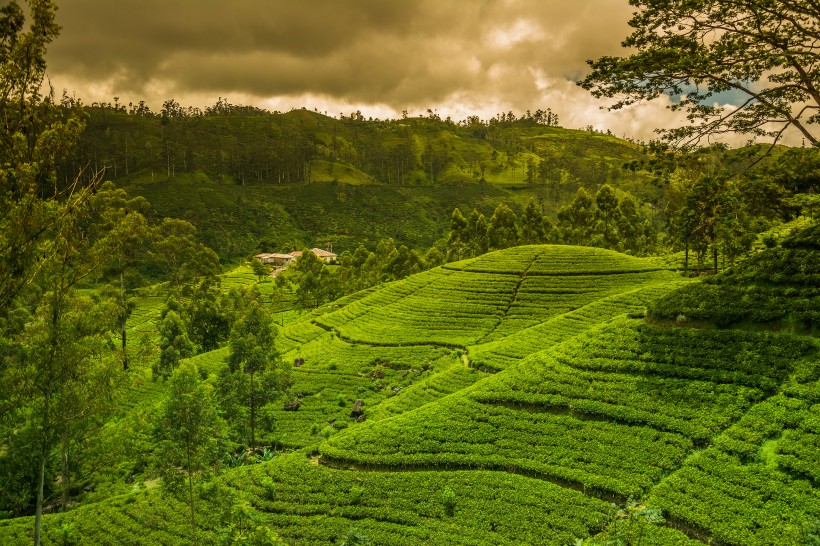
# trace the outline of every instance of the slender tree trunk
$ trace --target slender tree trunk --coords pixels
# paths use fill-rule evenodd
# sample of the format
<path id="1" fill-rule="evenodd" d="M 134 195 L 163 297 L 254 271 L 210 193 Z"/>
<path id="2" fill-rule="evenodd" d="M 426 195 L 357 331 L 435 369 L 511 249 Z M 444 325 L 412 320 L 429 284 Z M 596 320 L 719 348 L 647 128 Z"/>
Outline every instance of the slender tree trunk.
<path id="1" fill-rule="evenodd" d="M 44 490 L 45 454 L 45 441 L 43 441 L 40 450 L 39 471 L 35 519 L 35 527 L 34 546 L 40 546 L 42 510 Z"/>
<path id="2" fill-rule="evenodd" d="M 190 443 L 186 446 L 187 464 L 189 497 L 190 515 L 192 534 L 192 541 L 196 546 L 198 543 L 198 536 L 195 515 L 195 502 L 193 488 L 193 471 L 191 465 L 191 448 Z"/>
<path id="3" fill-rule="evenodd" d="M 68 425 L 66 425 L 63 431 L 61 441 L 61 484 L 62 488 L 61 503 L 61 510 L 65 513 L 68 500 L 70 485 L 69 452 L 70 440 Z"/>
<path id="4" fill-rule="evenodd" d="M 46 458 L 47 452 L 48 417 L 50 398 L 50 394 L 46 394 L 44 401 L 44 405 L 42 421 L 43 427 L 41 433 L 42 434 L 40 446 L 38 480 L 36 503 L 35 516 L 35 525 L 34 546 L 40 546 L 42 512 L 44 497 L 44 486 Z"/>
<path id="5" fill-rule="evenodd" d="M 250 418 L 251 438 L 250 447 L 255 450 L 255 419 L 256 415 L 255 400 L 255 393 L 254 374 L 252 371 L 249 378 L 251 383 L 250 387 Z"/>
<path id="6" fill-rule="evenodd" d="M 128 371 L 127 339 L 127 332 L 126 328 L 127 320 L 127 304 L 128 306 L 125 296 L 123 273 L 121 270 L 120 275 L 120 295 L 122 306 L 122 315 L 120 327 L 121 327 L 121 345 L 123 364 L 123 370 Z"/>

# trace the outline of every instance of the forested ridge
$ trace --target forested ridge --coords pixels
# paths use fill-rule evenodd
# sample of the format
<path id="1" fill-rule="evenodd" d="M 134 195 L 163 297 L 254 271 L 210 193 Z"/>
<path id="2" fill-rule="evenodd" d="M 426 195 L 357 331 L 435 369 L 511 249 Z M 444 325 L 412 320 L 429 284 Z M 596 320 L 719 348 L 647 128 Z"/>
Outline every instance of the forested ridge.
<path id="1" fill-rule="evenodd" d="M 382 120 L 297 109 L 282 114 L 220 100 L 202 111 L 169 100 L 155 113 L 144 102 L 92 104 L 47 92 L 45 50 L 60 35 L 52 1 L 34 0 L 0 7 L 0 375 L 0 544 L 352 544 L 809 545 L 820 542 L 820 362 L 819 149 L 772 145 L 673 147 L 663 141 L 631 142 L 590 129 L 565 129 L 552 109 L 453 122 L 435 113 Z M 252 257 L 258 252 L 303 252 L 287 267 L 274 269 Z M 594 63 L 595 78 L 629 69 L 611 60 Z M 328 263 L 309 249 L 332 245 L 337 256 Z M 803 7 L 784 2 L 797 24 L 807 16 Z M 697 137 L 710 123 L 671 136 Z M 708 16 L 733 16 L 732 1 Z M 736 131 L 757 130 L 746 113 Z M 777 95 L 766 116 L 791 95 Z M 784 122 L 812 128 L 791 113 Z"/>

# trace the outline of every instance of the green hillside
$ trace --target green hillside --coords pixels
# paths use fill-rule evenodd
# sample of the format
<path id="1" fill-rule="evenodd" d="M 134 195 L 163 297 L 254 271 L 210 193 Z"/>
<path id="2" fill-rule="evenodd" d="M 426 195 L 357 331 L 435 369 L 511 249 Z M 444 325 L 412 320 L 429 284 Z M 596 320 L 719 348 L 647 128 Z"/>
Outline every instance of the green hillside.
<path id="1" fill-rule="evenodd" d="M 706 285 L 685 280 L 656 261 L 593 248 L 543 245 L 516 247 L 441 267 L 350 296 L 292 321 L 282 328 L 276 344 L 287 362 L 302 358 L 305 364 L 293 368 L 291 393 L 299 402 L 296 408 L 277 410 L 275 431 L 286 450 L 272 460 L 225 470 L 202 496 L 202 540 L 218 542 L 226 525 L 225 498 L 238 499 L 288 544 L 338 544 L 356 534 L 376 544 L 574 544 L 601 544 L 617 539 L 629 544 L 809 544 L 820 520 L 816 434 L 819 370 L 814 339 L 792 333 L 671 326 L 642 319 L 646 305 Z M 156 488 L 133 485 L 132 491 L 44 518 L 45 544 L 187 544 L 186 507 Z M 23 544 L 30 540 L 32 521 L 20 518 L 0 522 L 0 543 Z M 131 413 L 162 401 L 163 389 L 150 382 L 136 391 Z M 153 304 L 148 296 L 131 318 L 133 331 L 149 335 Z M 195 358 L 213 381 L 229 353 L 222 349 Z M 254 283 L 251 273 L 238 270 L 223 277 L 227 285 Z M 363 400 L 363 418 L 350 413 L 355 400 Z"/>
<path id="2" fill-rule="evenodd" d="M 354 250 L 360 242 L 373 247 L 381 239 L 391 238 L 412 248 L 425 249 L 446 236 L 447 221 L 456 206 L 468 213 L 475 207 L 488 218 L 499 203 L 508 203 L 519 215 L 532 196 L 551 219 L 582 185 L 592 190 L 607 182 L 641 202 L 658 204 L 662 190 L 650 183 L 652 176 L 644 170 L 622 168 L 643 158 L 642 147 L 605 134 L 560 128 L 530 118 L 467 124 L 433 118 L 412 118 L 384 121 L 354 117 L 337 119 L 306 110 L 275 113 L 230 105 L 200 113 L 174 109 L 156 115 L 103 107 L 87 107 L 87 126 L 72 157 L 61 166 L 58 179 L 71 178 L 84 166 L 90 172 L 104 169 L 105 176 L 133 195 L 149 199 L 153 216 L 183 218 L 197 226 L 200 240 L 217 251 L 224 262 L 234 262 L 260 251 L 289 250 L 332 242 L 337 251 Z M 651 216 L 649 204 L 642 214 Z"/>
<path id="3" fill-rule="evenodd" d="M 820 224 L 815 222 L 798 231 L 785 236 L 775 247 L 756 254 L 734 268 L 709 278 L 700 283 L 669 295 L 652 304 L 650 314 L 657 319 L 712 324 L 722 328 L 731 326 L 795 330 L 816 335 L 820 329 L 820 263 L 818 256 L 820 236 Z"/>

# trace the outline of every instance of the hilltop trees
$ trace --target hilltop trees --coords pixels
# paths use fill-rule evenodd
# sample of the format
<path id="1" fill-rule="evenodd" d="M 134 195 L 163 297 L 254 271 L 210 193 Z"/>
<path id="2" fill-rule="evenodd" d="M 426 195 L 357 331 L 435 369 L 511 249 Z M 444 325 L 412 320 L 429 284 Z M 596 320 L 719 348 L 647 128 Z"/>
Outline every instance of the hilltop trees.
<path id="1" fill-rule="evenodd" d="M 448 240 L 448 258 L 452 260 L 480 255 L 491 249 L 500 249 L 519 244 L 536 244 L 553 243 L 603 247 L 640 255 L 655 251 L 657 234 L 651 222 L 643 217 L 633 198 L 628 194 L 620 198 L 611 186 L 604 184 L 598 190 L 593 198 L 583 187 L 579 188 L 573 201 L 559 210 L 555 225 L 543 214 L 535 199 L 530 199 L 522 214 L 519 222 L 514 211 L 505 204 L 498 205 L 489 223 L 485 220 L 483 215 L 474 209 L 467 221 L 457 208 L 453 212 Z"/>
<path id="2" fill-rule="evenodd" d="M 522 228 L 521 231 L 521 242 L 524 244 L 536 244 L 546 242 L 548 228 L 552 228 L 548 221 L 546 221 L 540 208 L 536 203 L 534 199 L 530 200 L 521 217 Z"/>
<path id="3" fill-rule="evenodd" d="M 455 260 L 460 260 L 465 250 L 465 241 L 468 237 L 467 228 L 467 222 L 459 208 L 455 208 L 451 216 L 450 224 L 450 228 L 448 240 L 448 258 Z"/>
<path id="4" fill-rule="evenodd" d="M 515 245 L 518 241 L 517 217 L 513 211 L 505 204 L 500 204 L 495 210 L 488 224 L 487 233 L 488 244 L 490 248 L 497 249 L 507 248 Z"/>
<path id="5" fill-rule="evenodd" d="M 684 145 L 697 144 L 706 136 L 730 132 L 780 138 L 787 128 L 795 128 L 809 143 L 818 144 L 816 125 L 820 108 L 820 73 L 815 69 L 820 56 L 815 45 L 820 29 L 820 5 L 802 0 L 731 0 L 718 2 L 711 0 L 629 0 L 637 9 L 629 23 L 634 30 L 622 44 L 635 52 L 626 57 L 603 57 L 589 63 L 594 70 L 579 84 L 597 97 L 618 97 L 611 109 L 618 109 L 665 94 L 676 98 L 669 108 L 684 112 L 691 123 L 666 132 L 668 140 Z M 728 92 L 735 96 L 736 105 L 719 107 L 717 94 Z"/>
<path id="6" fill-rule="evenodd" d="M 590 242 L 590 235 L 594 226 L 593 221 L 594 217 L 593 200 L 583 187 L 579 188 L 575 198 L 570 205 L 561 208 L 558 213 L 558 226 L 561 231 L 562 240 L 570 244 L 586 244 Z"/>

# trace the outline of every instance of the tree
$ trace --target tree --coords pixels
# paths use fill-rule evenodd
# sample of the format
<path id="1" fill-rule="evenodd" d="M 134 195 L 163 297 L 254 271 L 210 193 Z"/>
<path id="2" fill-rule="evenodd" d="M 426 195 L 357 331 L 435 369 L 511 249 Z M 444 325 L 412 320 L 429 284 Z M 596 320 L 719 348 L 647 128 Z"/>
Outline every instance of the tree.
<path id="1" fill-rule="evenodd" d="M 441 251 L 437 247 L 433 246 L 427 252 L 424 257 L 423 261 L 425 269 L 431 269 L 438 266 L 442 265 L 445 261 L 445 257 Z"/>
<path id="2" fill-rule="evenodd" d="M 35 518 L 35 542 L 39 542 L 41 517 L 44 500 L 44 481 L 49 457 L 56 444 L 60 445 L 64 505 L 69 485 L 68 464 L 68 452 L 75 425 L 100 413 L 112 391 L 116 369 L 115 359 L 109 348 L 106 335 L 112 325 L 108 320 L 110 308 L 79 294 L 61 278 L 54 286 L 53 290 L 46 293 L 22 336 L 23 350 L 13 368 L 6 371 L 4 380 L 13 382 L 23 398 L 18 402 L 22 405 L 24 420 L 21 426 L 32 427 L 32 435 L 36 442 L 36 465 L 37 470 Z"/>
<path id="3" fill-rule="evenodd" d="M 602 246 L 606 248 L 613 248 L 617 246 L 617 233 L 613 226 L 617 220 L 618 207 L 619 203 L 614 189 L 607 184 L 603 184 L 599 189 L 595 196 L 596 212 L 596 217 L 599 223 L 595 231 L 602 236 Z"/>
<path id="4" fill-rule="evenodd" d="M 257 277 L 259 282 L 260 282 L 270 274 L 270 270 L 267 265 L 266 265 L 257 259 L 252 259 L 250 263 L 253 274 Z"/>
<path id="5" fill-rule="evenodd" d="M 800 0 L 629 0 L 637 9 L 629 23 L 634 30 L 621 44 L 635 52 L 627 57 L 605 57 L 589 62 L 593 71 L 579 84 L 597 97 L 618 97 L 610 109 L 618 109 L 665 94 L 675 98 L 669 109 L 685 112 L 691 123 L 666 132 L 666 139 L 681 145 L 698 144 L 704 137 L 731 132 L 771 137 L 776 142 L 790 126 L 813 144 L 818 144 L 818 132 L 812 126 L 820 120 L 820 72 L 815 68 L 820 58 L 816 44 L 820 31 L 820 6 L 817 2 Z M 726 92 L 739 97 L 739 106 L 716 107 L 717 94 Z"/>
<path id="6" fill-rule="evenodd" d="M 309 249 L 304 249 L 292 268 L 296 273 L 298 286 L 296 290 L 296 295 L 299 302 L 304 308 L 313 308 L 317 307 L 325 301 L 329 277 L 324 266 L 324 262 L 319 258 Z"/>
<path id="7" fill-rule="evenodd" d="M 173 494 L 183 493 L 190 510 L 190 521 L 193 543 L 198 544 L 196 517 L 196 498 L 194 488 L 195 480 L 203 478 L 209 470 L 217 465 L 222 451 L 221 440 L 223 433 L 223 424 L 213 400 L 212 387 L 201 380 L 197 366 L 189 361 L 182 364 L 171 376 L 169 392 L 162 406 L 154 434 L 158 447 L 156 454 L 157 466 L 163 478 L 163 484 Z"/>
<path id="8" fill-rule="evenodd" d="M 617 219 L 618 232 L 620 237 L 621 244 L 625 250 L 635 251 L 637 248 L 637 241 L 639 236 L 640 226 L 639 227 L 640 220 L 637 206 L 631 196 L 628 195 L 621 200 L 618 206 Z"/>
<path id="9" fill-rule="evenodd" d="M 384 267 L 384 272 L 390 279 L 400 279 L 421 271 L 423 267 L 422 260 L 415 251 L 410 249 L 403 244 L 397 249 L 395 249 L 390 255 L 387 262 Z"/>
<path id="10" fill-rule="evenodd" d="M 522 243 L 527 244 L 537 244 L 545 242 L 546 236 L 544 218 L 540 208 L 535 201 L 531 198 L 521 217 L 522 229 Z"/>
<path id="11" fill-rule="evenodd" d="M 226 297 L 222 292 L 220 278 L 215 276 L 205 276 L 186 290 L 188 297 L 185 312 L 187 319 L 188 336 L 196 346 L 199 352 L 207 352 L 218 348 L 228 337 L 231 325 L 231 311 Z"/>
<path id="12" fill-rule="evenodd" d="M 106 182 L 101 185 L 96 193 L 89 198 L 89 219 L 87 228 L 91 236 L 109 241 L 105 251 L 108 256 L 104 276 L 115 283 L 116 288 L 109 285 L 108 292 L 114 296 L 120 333 L 122 368 L 128 370 L 127 331 L 127 321 L 135 306 L 129 297 L 140 280 L 137 265 L 144 254 L 141 247 L 149 232 L 147 222 L 142 213 L 149 208 L 148 201 L 141 197 L 130 199 L 125 191 L 117 188 L 110 182 Z"/>
<path id="13" fill-rule="evenodd" d="M 515 213 L 505 204 L 499 204 L 489 222 L 487 233 L 489 247 L 495 249 L 504 249 L 516 245 L 518 241 L 517 220 Z"/>
<path id="14" fill-rule="evenodd" d="M 459 209 L 455 208 L 451 216 L 450 226 L 450 230 L 448 238 L 448 258 L 452 260 L 461 260 L 467 234 L 467 221 L 464 217 Z"/>
<path id="15" fill-rule="evenodd" d="M 252 300 L 235 323 L 230 336 L 230 353 L 228 359 L 228 366 L 220 376 L 220 394 L 223 401 L 223 409 L 238 430 L 243 431 L 241 435 L 251 448 L 256 448 L 257 424 L 264 407 L 276 400 L 287 386 L 287 375 L 282 368 L 279 356 L 274 343 L 276 333 L 271 318 L 258 301 Z"/>
<path id="16" fill-rule="evenodd" d="M 46 465 L 54 443 L 58 437 L 61 441 L 63 479 L 67 482 L 67 452 L 72 440 L 72 427 L 96 415 L 115 386 L 108 334 L 114 327 L 112 319 L 116 315 L 108 301 L 95 301 L 88 297 L 80 296 L 77 287 L 81 282 L 96 279 L 111 258 L 110 248 L 115 247 L 122 231 L 116 227 L 107 232 L 89 230 L 91 200 L 83 200 L 65 219 L 54 240 L 42 245 L 41 249 L 48 258 L 43 260 L 35 280 L 37 284 L 26 295 L 33 300 L 39 300 L 32 314 L 19 329 L 13 353 L 3 355 L 2 382 L 13 386 L 25 425 L 33 427 L 38 449 L 38 472 L 35 514 L 35 542 L 39 543 Z M 26 313 L 29 306 L 20 301 L 15 313 Z"/>
<path id="17" fill-rule="evenodd" d="M 221 268 L 218 257 L 214 251 L 195 239 L 196 228 L 187 221 L 165 217 L 162 222 L 153 229 L 151 235 L 153 240 L 150 255 L 163 274 L 167 275 L 176 295 L 179 295 L 183 287 L 189 285 L 202 276 L 214 276 L 220 273 Z"/>
<path id="18" fill-rule="evenodd" d="M 603 184 L 599 189 L 595 196 L 595 201 L 597 209 L 598 215 L 604 222 L 608 233 L 611 224 L 616 214 L 617 208 L 619 203 L 614 189 L 607 184 Z"/>
<path id="19" fill-rule="evenodd" d="M 160 324 L 159 331 L 161 337 L 160 346 L 161 353 L 158 366 L 155 370 L 154 376 L 169 377 L 179 364 L 181 360 L 193 356 L 196 351 L 195 345 L 189 339 L 185 323 L 176 310 L 171 309 L 167 311 Z"/>
<path id="20" fill-rule="evenodd" d="M 484 215 L 474 208 L 471 213 L 467 221 L 465 240 L 468 250 L 471 256 L 475 256 L 483 254 L 487 252 L 489 245 L 487 234 L 488 223 Z"/>
<path id="21" fill-rule="evenodd" d="M 30 284 L 42 265 L 45 254 L 41 246 L 56 236 L 71 209 L 86 200 L 91 193 L 91 187 L 82 187 L 76 179 L 69 183 L 60 183 L 55 174 L 55 165 L 72 151 L 84 126 L 76 111 L 60 112 L 51 95 L 43 96 L 46 68 L 46 47 L 59 35 L 59 27 L 55 21 L 55 5 L 49 0 L 31 0 L 28 20 L 18 1 L 10 0 L 0 7 L 0 315 L 5 313 L 18 293 Z"/>
<path id="22" fill-rule="evenodd" d="M 589 243 L 590 233 L 593 227 L 594 212 L 592 199 L 583 187 L 578 189 L 575 199 L 571 204 L 560 209 L 558 213 L 558 226 L 561 232 L 562 239 L 565 243 L 583 245 Z"/>
<path id="23" fill-rule="evenodd" d="M 51 232 L 51 240 L 40 242 L 36 247 L 42 253 L 36 274 L 15 300 L 15 315 L 20 318 L 33 310 L 33 314 L 20 321 L 5 322 L 3 335 L 16 334 L 11 355 L 2 355 L 2 382 L 13 386 L 20 409 L 17 413 L 25 426 L 31 426 L 38 449 L 38 471 L 35 513 L 35 542 L 39 543 L 46 467 L 55 441 L 59 438 L 62 464 L 63 500 L 65 504 L 69 483 L 68 453 L 76 432 L 101 413 L 118 382 L 114 378 L 113 344 L 109 338 L 117 313 L 111 302 L 80 295 L 78 287 L 82 282 L 97 281 L 116 260 L 116 249 L 127 243 L 130 220 L 115 212 L 116 207 L 104 199 L 90 197 L 73 203 L 61 219 L 59 228 Z M 100 225 L 101 218 L 109 219 L 103 229 Z"/>

